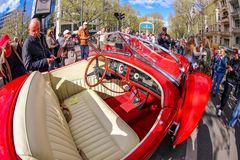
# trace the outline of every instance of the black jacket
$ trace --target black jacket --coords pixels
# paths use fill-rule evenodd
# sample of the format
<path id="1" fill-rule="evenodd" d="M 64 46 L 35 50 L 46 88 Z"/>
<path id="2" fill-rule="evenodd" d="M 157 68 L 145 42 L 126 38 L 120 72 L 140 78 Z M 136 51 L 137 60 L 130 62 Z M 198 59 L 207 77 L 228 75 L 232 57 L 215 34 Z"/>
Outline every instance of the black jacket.
<path id="1" fill-rule="evenodd" d="M 22 56 L 24 65 L 27 71 L 33 71 L 37 70 L 43 72 L 43 71 L 47 71 L 49 66 L 47 60 L 47 58 L 49 58 L 51 54 L 51 53 L 47 45 L 46 40 L 43 34 L 42 35 L 41 33 L 39 37 L 34 37 L 30 35 L 27 38 L 24 43 L 22 51 Z"/>
<path id="2" fill-rule="evenodd" d="M 234 71 L 230 71 L 227 73 L 226 80 L 230 83 L 234 85 L 235 85 L 239 82 L 237 81 L 240 81 L 240 60 L 238 59 L 239 60 L 232 59 L 229 64 L 231 66 L 233 70 Z"/>
<path id="3" fill-rule="evenodd" d="M 171 41 L 170 37 L 167 33 L 161 32 L 158 36 L 158 44 L 162 46 L 167 49 L 169 49 L 169 48 Z"/>

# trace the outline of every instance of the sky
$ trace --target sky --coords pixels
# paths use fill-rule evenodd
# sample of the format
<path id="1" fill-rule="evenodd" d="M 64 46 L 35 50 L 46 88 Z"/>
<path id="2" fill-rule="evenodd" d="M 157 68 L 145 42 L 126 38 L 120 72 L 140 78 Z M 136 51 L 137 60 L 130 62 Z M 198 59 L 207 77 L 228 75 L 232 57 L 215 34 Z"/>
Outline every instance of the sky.
<path id="1" fill-rule="evenodd" d="M 20 0 L 0 0 L 0 17 L 6 13 L 13 11 L 15 9 L 20 6 Z"/>
<path id="2" fill-rule="evenodd" d="M 157 12 L 161 13 L 164 19 L 164 22 L 166 26 L 168 26 L 168 22 L 167 24 L 168 18 L 170 13 L 173 13 L 173 1 L 175 0 L 119 0 L 121 6 L 122 5 L 127 3 L 129 4 L 139 12 L 141 16 L 143 16 L 149 13 L 153 12 Z M 24 0 L 0 0 L 0 17 L 5 14 L 12 11 L 21 5 L 22 7 L 23 5 Z M 28 0 L 26 1 L 31 1 L 32 3 L 32 0 Z"/>
<path id="3" fill-rule="evenodd" d="M 129 4 L 140 13 L 141 16 L 143 16 L 150 13 L 155 12 L 160 12 L 163 17 L 165 26 L 168 26 L 168 20 L 169 14 L 174 12 L 173 9 L 173 1 L 175 0 L 119 0 L 121 6 L 122 5 L 127 3 Z"/>

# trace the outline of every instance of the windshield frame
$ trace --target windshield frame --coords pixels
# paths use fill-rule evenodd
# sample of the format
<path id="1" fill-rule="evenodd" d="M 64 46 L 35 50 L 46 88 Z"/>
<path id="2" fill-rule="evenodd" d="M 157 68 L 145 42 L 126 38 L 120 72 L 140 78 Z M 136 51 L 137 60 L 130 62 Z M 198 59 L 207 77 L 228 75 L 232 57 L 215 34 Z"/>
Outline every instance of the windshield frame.
<path id="1" fill-rule="evenodd" d="M 104 50 L 100 50 L 97 48 L 90 42 L 91 47 L 93 47 L 96 51 L 99 54 L 106 53 L 115 54 L 119 54 L 125 56 L 132 56 L 136 58 L 146 64 L 150 66 L 162 74 L 166 77 L 177 86 L 180 86 L 180 81 L 183 75 L 185 75 L 185 70 L 182 64 L 175 54 L 163 47 L 159 45 L 148 41 L 139 37 L 117 31 L 118 32 L 114 32 L 104 33 L 105 36 L 106 35 L 119 35 L 125 44 L 127 44 L 128 48 L 132 51 L 132 53 L 128 53 L 113 51 Z M 145 57 L 139 54 L 137 54 L 136 50 L 127 42 L 126 36 L 131 37 L 129 38 L 134 38 L 140 41 L 146 47 L 151 50 L 151 52 L 155 53 L 156 55 L 161 56 L 155 50 L 145 44 L 148 44 L 159 49 L 163 51 L 172 57 L 174 61 L 178 64 L 180 73 L 179 77 L 176 77 L 158 66 L 154 63 L 149 62 Z M 92 36 L 98 36 L 103 35 L 103 34 L 99 34 L 97 33 Z M 99 40 L 98 38 L 97 40 Z"/>

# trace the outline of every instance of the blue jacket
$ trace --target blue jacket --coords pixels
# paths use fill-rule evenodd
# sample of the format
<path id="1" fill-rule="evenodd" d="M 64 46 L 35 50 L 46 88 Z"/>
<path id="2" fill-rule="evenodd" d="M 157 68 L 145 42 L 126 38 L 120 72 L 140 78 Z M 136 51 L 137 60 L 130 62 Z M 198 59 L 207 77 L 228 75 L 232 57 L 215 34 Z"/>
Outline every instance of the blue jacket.
<path id="1" fill-rule="evenodd" d="M 224 58 L 216 57 L 215 56 L 215 60 L 214 71 L 218 73 L 225 73 L 226 69 L 227 69 L 226 66 L 227 65 L 229 60 L 227 56 L 222 57 Z"/>
<path id="2" fill-rule="evenodd" d="M 27 71 L 33 71 L 37 70 L 42 72 L 47 71 L 49 66 L 47 60 L 47 58 L 49 58 L 51 54 L 51 53 L 47 45 L 46 40 L 43 34 L 39 34 L 41 35 L 38 37 L 34 37 L 30 35 L 27 38 L 24 43 L 22 53 L 23 62 L 25 67 Z"/>

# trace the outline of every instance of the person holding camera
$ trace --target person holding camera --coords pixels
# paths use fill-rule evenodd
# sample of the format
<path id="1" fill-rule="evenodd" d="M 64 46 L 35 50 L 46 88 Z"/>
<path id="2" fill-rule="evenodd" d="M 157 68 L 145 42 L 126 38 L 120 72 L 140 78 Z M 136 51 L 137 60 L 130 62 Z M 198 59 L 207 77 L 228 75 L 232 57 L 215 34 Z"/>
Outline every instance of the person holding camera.
<path id="1" fill-rule="evenodd" d="M 77 58 L 75 51 L 75 42 L 74 42 L 70 31 L 69 30 L 65 30 L 63 33 L 65 41 L 64 42 L 62 46 L 61 46 L 63 50 L 63 52 L 61 54 L 62 60 L 62 64 L 63 66 L 66 65 L 76 62 Z"/>

